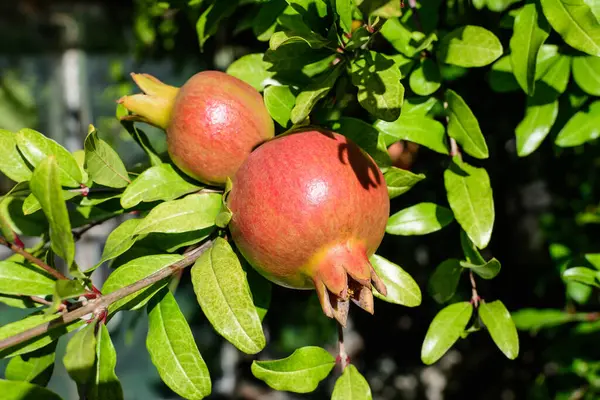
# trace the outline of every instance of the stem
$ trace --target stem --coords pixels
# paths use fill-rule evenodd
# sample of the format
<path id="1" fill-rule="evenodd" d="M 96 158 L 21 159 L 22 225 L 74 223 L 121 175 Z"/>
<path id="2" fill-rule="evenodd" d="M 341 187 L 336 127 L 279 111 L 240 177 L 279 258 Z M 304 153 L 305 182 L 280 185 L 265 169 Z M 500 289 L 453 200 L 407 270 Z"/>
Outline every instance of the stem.
<path id="1" fill-rule="evenodd" d="M 472 289 L 472 296 L 471 300 L 472 304 L 477 308 L 481 299 L 478 294 L 476 286 L 476 283 L 473 271 L 471 269 L 469 272 L 469 276 Z"/>
<path id="2" fill-rule="evenodd" d="M 349 357 L 345 350 L 344 339 L 343 327 L 339 322 L 338 325 L 338 343 L 339 353 L 338 357 L 340 361 L 342 370 L 343 372 L 349 363 Z"/>
<path id="3" fill-rule="evenodd" d="M 4 238 L 0 236 L 0 245 L 4 245 L 10 249 L 14 252 L 24 257 L 24 258 L 38 266 L 53 276 L 57 279 L 62 280 L 68 280 L 68 278 L 60 272 L 50 266 L 40 259 L 34 256 L 28 252 L 16 245 L 9 242 Z"/>
<path id="4" fill-rule="evenodd" d="M 102 315 L 111 304 L 129 295 L 147 287 L 170 276 L 180 270 L 194 263 L 203 253 L 209 249 L 213 242 L 212 240 L 208 240 L 192 250 L 184 254 L 184 259 L 177 262 L 156 272 L 149 276 L 123 288 L 104 296 L 99 296 L 95 299 L 89 301 L 81 307 L 63 314 L 57 318 L 46 323 L 37 326 L 0 341 L 0 351 L 19 344 L 43 334 L 51 330 L 61 326 L 66 325 L 91 313 L 95 316 Z"/>

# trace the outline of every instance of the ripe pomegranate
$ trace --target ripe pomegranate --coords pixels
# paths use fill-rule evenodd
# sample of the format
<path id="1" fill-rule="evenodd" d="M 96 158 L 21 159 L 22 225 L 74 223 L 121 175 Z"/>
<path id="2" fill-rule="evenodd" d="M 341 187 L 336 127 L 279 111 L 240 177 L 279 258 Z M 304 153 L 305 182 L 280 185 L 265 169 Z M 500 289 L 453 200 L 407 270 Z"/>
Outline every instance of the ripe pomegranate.
<path id="1" fill-rule="evenodd" d="M 322 130 L 308 130 L 283 135 L 258 147 L 248 158 L 235 175 L 232 188 L 227 200 L 233 215 L 229 226 L 232 237 L 240 252 L 257 271 L 277 285 L 298 289 L 316 289 L 324 313 L 345 325 L 350 299 L 368 312 L 373 313 L 373 299 L 371 282 L 380 293 L 385 295 L 387 289 L 370 264 L 369 257 L 375 252 L 383 238 L 389 213 L 389 197 L 383 176 L 373 159 L 343 135 Z"/>
<path id="2" fill-rule="evenodd" d="M 204 71 L 194 75 L 180 88 L 167 85 L 149 74 L 132 74 L 133 79 L 144 93 L 123 97 L 118 101 L 134 114 L 123 118 L 149 123 L 165 130 L 167 134 L 168 152 L 174 163 L 186 174 L 204 183 L 215 185 L 223 185 L 228 177 L 233 177 L 238 168 L 256 146 L 274 136 L 274 124 L 265 106 L 261 95 L 252 87 L 239 79 L 219 71 Z"/>

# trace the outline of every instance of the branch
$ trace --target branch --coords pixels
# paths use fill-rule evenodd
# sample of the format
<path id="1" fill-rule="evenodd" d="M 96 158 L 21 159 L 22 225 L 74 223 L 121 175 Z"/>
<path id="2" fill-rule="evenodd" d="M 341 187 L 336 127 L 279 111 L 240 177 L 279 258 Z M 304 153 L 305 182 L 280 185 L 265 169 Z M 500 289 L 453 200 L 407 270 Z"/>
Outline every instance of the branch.
<path id="1" fill-rule="evenodd" d="M 24 258 L 38 266 L 59 280 L 68 280 L 68 278 L 60 272 L 44 262 L 18 246 L 9 242 L 4 238 L 0 236 L 0 245 L 4 245 L 10 249 L 14 252 L 24 257 Z"/>
<path id="2" fill-rule="evenodd" d="M 473 270 L 469 270 L 469 276 L 472 289 L 472 294 L 471 303 L 475 306 L 473 307 L 478 307 L 479 303 L 481 299 L 477 292 L 476 283 L 474 276 Z"/>
<path id="3" fill-rule="evenodd" d="M 209 249 L 213 242 L 212 240 L 208 240 L 192 250 L 184 254 L 184 259 L 160 270 L 149 276 L 130 285 L 104 296 L 100 296 L 95 299 L 89 301 L 81 307 L 63 314 L 57 318 L 0 341 L 0 352 L 10 347 L 20 344 L 45 333 L 60 326 L 66 325 L 88 314 L 101 315 L 113 303 L 129 295 L 147 287 L 170 276 L 182 269 L 194 263 L 203 253 Z"/>
<path id="4" fill-rule="evenodd" d="M 345 352 L 344 338 L 343 327 L 339 322 L 338 325 L 338 345 L 339 351 L 338 358 L 340 362 L 342 371 L 343 372 L 349 363 L 350 361 L 349 357 L 346 351 Z"/>

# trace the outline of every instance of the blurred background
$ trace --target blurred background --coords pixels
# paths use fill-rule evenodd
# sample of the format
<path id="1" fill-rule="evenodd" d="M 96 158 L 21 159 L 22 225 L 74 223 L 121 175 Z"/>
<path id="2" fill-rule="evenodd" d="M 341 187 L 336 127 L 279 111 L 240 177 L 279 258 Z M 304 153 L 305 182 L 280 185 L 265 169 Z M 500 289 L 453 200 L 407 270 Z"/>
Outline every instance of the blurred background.
<path id="1" fill-rule="evenodd" d="M 0 128 L 14 130 L 29 126 L 53 138 L 72 151 L 82 148 L 88 124 L 94 123 L 103 138 L 113 144 L 130 169 L 144 160 L 144 154 L 115 118 L 116 99 L 136 91 L 128 73 L 147 72 L 172 85 L 180 85 L 194 73 L 204 69 L 224 69 L 241 55 L 265 51 L 266 45 L 247 32 L 251 2 L 242 0 L 233 15 L 215 25 L 216 32 L 200 52 L 195 26 L 201 1 L 94 0 L 1 0 L 0 5 Z M 377 301 L 374 317 L 353 307 L 346 341 L 353 362 L 368 379 L 376 399 L 567 399 L 590 398 L 599 385 L 600 325 L 596 322 L 564 324 L 537 332 L 520 331 L 521 351 L 517 361 L 506 360 L 485 332 L 478 332 L 461 341 L 434 366 L 424 366 L 420 360 L 420 347 L 430 321 L 441 308 L 427 293 L 427 282 L 435 266 L 449 257 L 461 257 L 458 226 L 454 224 L 439 232 L 421 237 L 386 237 L 379 253 L 402 266 L 417 280 L 423 292 L 423 304 L 414 310 Z M 458 76 L 452 83 L 477 115 L 490 148 L 491 158 L 484 163 L 491 176 L 497 218 L 490 247 L 484 251 L 485 258 L 496 257 L 504 268 L 494 281 L 478 281 L 479 294 L 489 301 L 501 299 L 511 312 L 528 308 L 564 310 L 568 313 L 598 311 L 598 292 L 575 284 L 565 285 L 559 276 L 569 256 L 600 251 L 597 221 L 599 148 L 597 143 L 569 150 L 557 149 L 547 140 L 535 154 L 520 160 L 515 153 L 514 129 L 523 116 L 525 100 L 521 93 L 494 93 L 488 82 L 487 68 L 470 70 L 467 76 Z M 197 306 L 188 275 L 184 274 L 176 295 L 213 377 L 213 399 L 326 399 L 330 395 L 337 372 L 321 384 L 316 392 L 304 395 L 273 392 L 251 376 L 251 357 L 241 354 L 214 333 Z M 272 304 L 264 323 L 269 344 L 259 358 L 285 357 L 300 345 L 322 345 L 335 352 L 337 334 L 334 322 L 323 316 L 315 294 L 274 287 Z M 122 312 L 108 324 L 119 355 L 117 369 L 127 399 L 178 399 L 160 380 L 145 350 L 146 314 L 141 312 Z M 392 202 L 392 212 L 424 200 L 446 204 L 442 176 L 445 160 L 422 147 L 411 170 L 425 173 L 428 179 Z M 94 228 L 84 238 L 77 254 L 80 265 L 92 265 L 99 259 L 106 236 L 121 220 L 116 219 Z M 67 340 L 61 339 L 50 388 L 66 399 L 78 399 L 77 391 L 60 362 Z M 494 30 L 505 41 L 510 33 L 498 30 L 499 14 L 469 9 L 467 1 L 443 1 L 442 10 L 455 12 L 457 2 L 466 5 L 461 12 Z M 18 319 L 27 311 L 0 305 L 0 325 Z M 157 150 L 165 150 L 164 133 L 148 128 L 147 132 Z M 571 97 L 563 96 L 557 128 L 561 128 L 569 114 Z M 470 287 L 464 275 L 456 298 L 470 298 Z M 8 190 L 12 183 L 0 176 L 0 192 Z M 6 364 L 0 361 L 0 377 Z"/>

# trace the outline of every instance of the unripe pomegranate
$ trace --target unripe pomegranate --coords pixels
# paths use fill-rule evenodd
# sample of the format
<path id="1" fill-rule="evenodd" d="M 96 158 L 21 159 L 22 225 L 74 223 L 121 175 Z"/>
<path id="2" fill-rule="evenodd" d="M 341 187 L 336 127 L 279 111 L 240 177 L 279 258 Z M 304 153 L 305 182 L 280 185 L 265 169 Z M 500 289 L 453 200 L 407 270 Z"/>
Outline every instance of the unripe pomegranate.
<path id="1" fill-rule="evenodd" d="M 134 114 L 124 117 L 128 119 L 145 122 L 163 129 L 167 132 L 168 152 L 174 163 L 186 174 L 204 183 L 215 185 L 223 185 L 228 177 L 232 178 L 239 167 L 255 147 L 274 136 L 274 124 L 268 113 L 261 96 L 254 88 L 239 79 L 219 71 L 204 71 L 194 75 L 180 88 L 167 85 L 149 74 L 132 74 L 133 79 L 144 93 L 123 97 L 118 101 Z"/>
<path id="2" fill-rule="evenodd" d="M 392 165 L 396 167 L 401 169 L 410 170 L 416 159 L 418 154 L 419 146 L 417 143 L 406 141 L 401 141 L 395 142 L 387 148 L 388 152 L 392 161 Z"/>
<path id="3" fill-rule="evenodd" d="M 227 200 L 233 215 L 229 226 L 232 237 L 240 252 L 255 269 L 272 282 L 295 289 L 316 289 L 324 313 L 345 325 L 350 299 L 368 312 L 373 313 L 372 283 L 379 292 L 385 294 L 387 289 L 370 264 L 369 257 L 375 252 L 383 238 L 389 213 L 389 198 L 383 175 L 373 160 L 355 144 L 340 134 L 319 130 L 310 130 L 281 136 L 258 147 L 248 158 L 235 175 L 232 189 Z"/>

